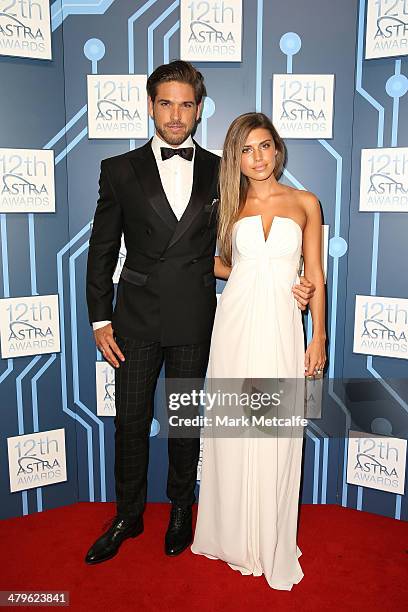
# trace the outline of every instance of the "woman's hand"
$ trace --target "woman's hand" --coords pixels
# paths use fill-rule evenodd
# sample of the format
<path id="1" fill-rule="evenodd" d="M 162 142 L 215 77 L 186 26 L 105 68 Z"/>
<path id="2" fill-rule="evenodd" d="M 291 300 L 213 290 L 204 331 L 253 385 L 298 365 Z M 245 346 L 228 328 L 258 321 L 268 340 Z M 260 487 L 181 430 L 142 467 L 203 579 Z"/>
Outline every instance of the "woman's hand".
<path id="1" fill-rule="evenodd" d="M 326 352 L 325 348 L 326 342 L 326 338 L 322 336 L 323 337 L 313 337 L 305 353 L 305 376 L 313 376 L 317 375 L 322 374 L 323 370 L 326 360 Z"/>

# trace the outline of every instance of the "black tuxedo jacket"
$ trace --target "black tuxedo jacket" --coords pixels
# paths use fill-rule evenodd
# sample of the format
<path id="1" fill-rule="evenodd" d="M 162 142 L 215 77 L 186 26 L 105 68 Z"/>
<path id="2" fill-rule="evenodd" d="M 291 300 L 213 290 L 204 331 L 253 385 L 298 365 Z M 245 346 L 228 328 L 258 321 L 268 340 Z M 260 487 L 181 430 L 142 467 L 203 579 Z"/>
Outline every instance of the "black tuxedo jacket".
<path id="1" fill-rule="evenodd" d="M 143 341 L 159 341 L 165 346 L 199 343 L 210 339 L 216 305 L 215 280 L 213 273 L 216 237 L 219 158 L 195 144 L 195 150 L 192 194 L 186 209 L 179 222 L 174 214 L 163 189 L 150 141 L 144 147 L 102 161 L 99 184 L 99 196 L 89 246 L 87 270 L 87 302 L 90 322 L 110 320 L 117 335 Z M 119 253 L 122 231 L 127 251 L 126 259 L 117 289 L 116 303 L 113 311 L 114 288 L 112 278 Z"/>

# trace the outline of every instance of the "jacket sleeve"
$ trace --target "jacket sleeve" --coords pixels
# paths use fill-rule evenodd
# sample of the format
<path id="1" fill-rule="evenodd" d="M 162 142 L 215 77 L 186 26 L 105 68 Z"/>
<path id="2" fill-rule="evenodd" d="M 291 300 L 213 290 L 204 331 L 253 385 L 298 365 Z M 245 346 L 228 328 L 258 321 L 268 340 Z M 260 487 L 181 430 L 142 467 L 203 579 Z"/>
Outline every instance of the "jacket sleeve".
<path id="1" fill-rule="evenodd" d="M 113 308 L 112 304 L 114 292 L 112 277 L 118 258 L 120 247 L 123 223 L 121 207 L 115 196 L 106 162 L 104 159 L 101 164 L 99 183 L 99 197 L 97 203 L 89 245 L 86 281 L 86 293 L 89 319 L 90 323 L 105 320 L 111 320 Z"/>

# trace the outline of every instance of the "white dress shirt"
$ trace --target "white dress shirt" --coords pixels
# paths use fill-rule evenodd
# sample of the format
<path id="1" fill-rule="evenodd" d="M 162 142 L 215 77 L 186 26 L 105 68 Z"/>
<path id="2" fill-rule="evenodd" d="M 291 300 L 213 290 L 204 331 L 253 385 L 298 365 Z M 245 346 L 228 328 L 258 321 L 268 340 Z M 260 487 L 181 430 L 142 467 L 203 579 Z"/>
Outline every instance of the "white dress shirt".
<path id="1" fill-rule="evenodd" d="M 190 135 L 179 147 L 172 147 L 155 134 L 152 139 L 151 145 L 158 169 L 163 188 L 169 203 L 177 219 L 180 220 L 187 206 L 191 196 L 192 187 L 195 149 L 193 141 Z M 161 147 L 173 148 L 186 147 L 194 147 L 193 161 L 188 161 L 184 159 L 179 155 L 175 155 L 168 159 L 163 161 L 161 155 Z M 93 322 L 93 329 L 95 330 L 108 324 L 112 321 L 106 321 Z"/>

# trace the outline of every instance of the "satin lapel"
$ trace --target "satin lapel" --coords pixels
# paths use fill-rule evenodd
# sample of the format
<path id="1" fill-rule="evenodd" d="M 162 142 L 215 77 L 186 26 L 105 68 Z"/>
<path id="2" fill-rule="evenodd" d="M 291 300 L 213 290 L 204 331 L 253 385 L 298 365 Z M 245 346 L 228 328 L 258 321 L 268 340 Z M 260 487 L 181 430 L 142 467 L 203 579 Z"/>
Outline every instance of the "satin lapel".
<path id="1" fill-rule="evenodd" d="M 177 218 L 174 213 L 166 197 L 161 181 L 155 158 L 151 146 L 151 140 L 144 146 L 136 151 L 139 153 L 130 159 L 136 175 L 145 193 L 150 204 L 168 227 L 174 230 L 178 222 Z"/>
<path id="2" fill-rule="evenodd" d="M 193 182 L 191 196 L 188 204 L 184 212 L 175 229 L 175 231 L 169 243 L 167 248 L 171 247 L 181 238 L 191 225 L 195 218 L 201 211 L 209 196 L 209 189 L 213 181 L 212 173 L 213 169 L 212 165 L 203 159 L 202 150 L 196 143 L 196 149 L 194 161 L 193 178 Z"/>

